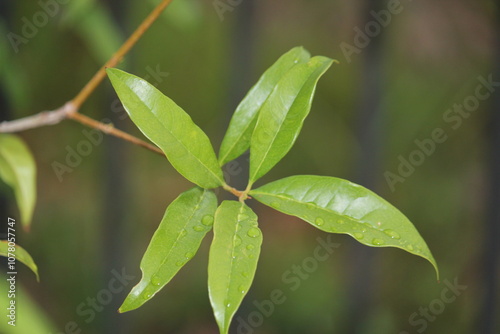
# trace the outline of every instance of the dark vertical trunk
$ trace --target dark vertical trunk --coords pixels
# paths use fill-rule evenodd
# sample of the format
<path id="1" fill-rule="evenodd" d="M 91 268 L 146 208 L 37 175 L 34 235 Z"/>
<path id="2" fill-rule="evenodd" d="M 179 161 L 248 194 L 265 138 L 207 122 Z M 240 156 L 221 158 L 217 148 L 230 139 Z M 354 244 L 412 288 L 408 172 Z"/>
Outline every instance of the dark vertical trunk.
<path id="1" fill-rule="evenodd" d="M 228 118 L 230 118 L 237 106 L 252 84 L 254 57 L 254 23 L 255 5 L 254 1 L 244 1 L 232 12 L 225 13 L 228 15 L 235 15 L 235 21 L 231 43 L 232 53 L 230 68 L 229 93 L 229 99 Z M 241 190 L 246 187 L 248 171 L 248 152 L 236 160 L 238 167 L 231 170 L 238 170 L 237 176 L 229 174 L 231 186 Z"/>
<path id="2" fill-rule="evenodd" d="M 357 135 L 360 145 L 360 153 L 354 178 L 356 182 L 374 191 L 380 176 L 381 134 L 382 117 L 380 105 L 381 99 L 381 88 L 383 81 L 381 63 L 382 32 L 379 36 L 372 38 L 368 46 L 361 51 L 361 57 L 363 69 L 361 81 L 361 100 L 358 113 Z M 372 302 L 375 273 L 373 266 L 375 254 L 372 248 L 360 246 L 354 249 L 350 255 L 355 261 L 355 266 L 350 270 L 348 305 L 346 312 L 346 327 L 343 333 L 363 333 L 364 319 L 367 319 Z M 366 24 L 374 19 L 369 12 L 380 10 L 386 1 L 380 0 L 365 0 L 364 9 L 365 20 L 360 27 L 363 31 Z"/>
<path id="3" fill-rule="evenodd" d="M 498 89 L 493 92 L 491 103 L 487 128 L 488 142 L 489 146 L 488 151 L 489 152 L 488 171 L 489 187 L 485 226 L 484 246 L 483 251 L 483 273 L 484 293 L 480 315 L 478 320 L 479 324 L 479 333 L 492 334 L 500 332 L 500 319 L 497 317 L 500 311 L 498 303 L 499 293 L 500 251 L 500 138 L 500 92 Z M 497 9 L 496 26 L 494 30 L 496 33 L 494 62 L 496 66 L 493 72 L 493 80 L 497 82 L 500 80 L 500 67 L 499 63 L 500 57 L 500 1 L 497 1 Z"/>
<path id="4" fill-rule="evenodd" d="M 124 158 L 128 149 L 136 149 L 129 144 L 112 136 L 105 136 L 103 140 L 103 168 L 102 173 L 104 198 L 102 218 L 103 268 L 103 287 L 107 286 L 107 282 L 112 278 L 111 270 L 121 271 L 125 264 L 125 258 L 126 250 L 124 246 L 125 239 L 124 230 L 126 219 L 127 206 L 132 200 L 126 190 L 126 183 L 127 165 Z M 114 295 L 111 303 L 104 308 L 102 318 L 102 330 L 106 333 L 129 333 L 126 317 L 120 316 L 117 311 L 127 292 L 125 288 L 121 295 Z M 125 23 L 125 10 L 128 6 L 129 1 L 119 0 L 105 0 L 116 23 L 122 31 L 126 30 Z M 109 107 L 104 109 L 104 117 L 110 119 L 113 124 L 121 125 L 120 115 L 112 112 Z M 110 88 L 105 106 L 111 106 L 116 96 Z"/>

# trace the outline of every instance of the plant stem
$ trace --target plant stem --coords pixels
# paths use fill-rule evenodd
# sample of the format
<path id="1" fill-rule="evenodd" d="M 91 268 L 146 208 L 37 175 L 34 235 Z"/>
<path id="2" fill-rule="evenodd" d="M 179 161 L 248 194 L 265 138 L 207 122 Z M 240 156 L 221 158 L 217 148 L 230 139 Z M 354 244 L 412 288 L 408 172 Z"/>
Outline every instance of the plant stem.
<path id="1" fill-rule="evenodd" d="M 165 154 L 157 147 L 144 141 L 125 132 L 115 128 L 112 124 L 105 124 L 101 122 L 95 120 L 82 114 L 75 112 L 67 115 L 67 118 L 71 119 L 89 127 L 91 127 L 101 131 L 106 134 L 111 135 L 129 142 L 147 149 L 156 153 L 160 155 L 165 156 Z"/>
<path id="2" fill-rule="evenodd" d="M 137 42 L 155 21 L 159 16 L 172 1 L 173 0 L 162 0 L 162 2 L 153 10 L 114 55 L 107 61 L 84 87 L 72 101 L 77 111 L 80 107 L 87 99 L 101 82 L 102 82 L 106 75 L 105 68 L 111 67 L 115 67 Z"/>
<path id="3" fill-rule="evenodd" d="M 111 125 L 100 122 L 79 113 L 80 106 L 84 103 L 106 76 L 105 68 L 116 66 L 138 41 L 173 0 L 162 0 L 160 4 L 152 11 L 114 55 L 106 62 L 74 98 L 56 110 L 40 112 L 34 115 L 11 121 L 5 121 L 0 123 L 0 133 L 14 133 L 44 126 L 57 124 L 66 119 L 71 119 L 85 125 L 99 130 L 107 134 L 115 136 L 119 138 L 150 150 L 161 155 L 165 154 L 155 146 L 115 128 Z"/>

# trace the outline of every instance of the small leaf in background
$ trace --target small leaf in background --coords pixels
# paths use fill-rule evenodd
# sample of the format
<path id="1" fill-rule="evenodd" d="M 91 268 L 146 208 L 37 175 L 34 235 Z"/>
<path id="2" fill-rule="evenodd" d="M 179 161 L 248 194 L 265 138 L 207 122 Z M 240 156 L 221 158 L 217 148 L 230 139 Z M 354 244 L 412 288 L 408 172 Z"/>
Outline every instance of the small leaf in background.
<path id="1" fill-rule="evenodd" d="M 397 209 L 389 203 L 371 191 L 361 186 L 339 178 L 319 176 L 292 176 L 265 185 L 249 192 L 251 196 L 257 200 L 281 212 L 301 218 L 319 229 L 327 232 L 349 234 L 362 244 L 374 247 L 397 247 L 428 260 L 434 267 L 438 276 L 438 267 L 428 247 L 412 223 Z"/>
<path id="2" fill-rule="evenodd" d="M 213 192 L 196 187 L 183 193 L 169 205 L 159 226 L 154 234 L 141 262 L 142 277 L 140 282 L 133 288 L 120 308 L 119 312 L 126 312 L 138 308 L 150 299 L 170 281 L 175 275 L 197 252 L 204 237 L 212 228 L 215 212 L 217 208 L 217 198 Z"/>
<path id="3" fill-rule="evenodd" d="M 290 69 L 298 64 L 306 62 L 311 58 L 309 54 L 303 47 L 295 47 L 282 56 L 261 76 L 259 80 L 250 90 L 238 106 L 233 115 L 227 131 L 221 145 L 219 156 L 219 164 L 223 165 L 228 162 L 237 158 L 247 150 L 250 146 L 251 136 L 254 129 L 259 111 L 280 80 Z"/>
<path id="4" fill-rule="evenodd" d="M 306 63 L 296 65 L 284 75 L 262 107 L 259 114 L 251 140 L 250 155 L 250 185 L 266 173 L 273 167 L 286 155 L 293 145 L 302 127 L 304 121 L 310 110 L 316 86 L 319 79 L 332 64 L 334 60 L 321 56 L 317 56 L 312 58 Z"/>
<path id="5" fill-rule="evenodd" d="M 0 134 L 0 178 L 14 190 L 17 203 L 20 209 L 22 224 L 25 229 L 29 230 L 32 218 L 36 200 L 36 166 L 31 152 L 21 139 L 14 135 Z"/>
<path id="6" fill-rule="evenodd" d="M 9 257 L 14 253 L 16 261 L 19 261 L 24 264 L 33 271 L 36 276 L 38 282 L 39 280 L 38 268 L 31 256 L 25 249 L 18 245 L 14 245 L 15 250 L 9 249 L 13 246 L 9 246 L 9 242 L 5 240 L 0 240 L 0 256 Z"/>
<path id="7" fill-rule="evenodd" d="M 117 69 L 107 69 L 109 77 L 125 109 L 133 121 L 145 135 L 163 151 L 174 168 L 187 179 L 203 188 L 215 188 L 224 184 L 223 174 L 209 139 L 203 131 L 194 123 L 189 115 L 169 98 L 164 95 L 152 85 L 140 78 Z"/>
<path id="8" fill-rule="evenodd" d="M 243 203 L 232 201 L 224 201 L 216 211 L 214 227 L 214 238 L 210 248 L 208 271 L 209 296 L 216 320 L 221 334 L 227 334 L 233 317 L 251 286 L 255 273 L 262 243 L 262 235 L 257 223 L 257 217 L 253 211 Z"/>

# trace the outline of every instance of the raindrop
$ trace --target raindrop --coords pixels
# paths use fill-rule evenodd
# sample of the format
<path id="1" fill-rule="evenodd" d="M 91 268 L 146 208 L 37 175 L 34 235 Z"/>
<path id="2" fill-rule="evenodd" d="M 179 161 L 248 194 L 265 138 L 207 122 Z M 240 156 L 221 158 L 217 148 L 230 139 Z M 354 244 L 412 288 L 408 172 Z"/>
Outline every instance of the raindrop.
<path id="1" fill-rule="evenodd" d="M 405 247 L 410 251 L 413 251 L 414 249 L 413 245 L 409 244 Z"/>
<path id="2" fill-rule="evenodd" d="M 260 230 L 257 228 L 253 227 L 249 229 L 247 233 L 248 236 L 254 238 L 259 236 L 260 234 Z"/>
<path id="3" fill-rule="evenodd" d="M 248 244 L 246 248 L 249 250 L 252 250 L 256 247 L 254 245 L 250 244 L 249 245 Z"/>
<path id="4" fill-rule="evenodd" d="M 382 240 L 377 238 L 375 238 L 372 240 L 372 244 L 375 245 L 382 245 L 386 243 Z"/>
<path id="5" fill-rule="evenodd" d="M 211 215 L 205 215 L 202 219 L 202 224 L 206 226 L 210 226 L 212 225 L 214 221 L 214 217 Z"/>
<path id="6" fill-rule="evenodd" d="M 247 272 L 243 272 L 240 274 L 244 277 L 248 277 L 249 275 L 249 273 Z"/>
<path id="7" fill-rule="evenodd" d="M 271 205 L 272 207 L 277 209 L 278 208 L 282 205 L 278 202 L 272 202 Z"/>
<path id="8" fill-rule="evenodd" d="M 242 242 L 241 238 L 239 236 L 235 236 L 234 240 L 234 244 L 235 246 L 239 246 Z"/>
<path id="9" fill-rule="evenodd" d="M 383 231 L 385 232 L 384 233 L 393 239 L 400 239 L 400 235 L 396 232 L 392 230 L 388 229 L 387 229 Z"/>
<path id="10" fill-rule="evenodd" d="M 338 219 L 340 220 L 337 220 L 337 224 L 341 224 L 341 225 L 345 223 L 342 219 Z"/>
<path id="11" fill-rule="evenodd" d="M 181 266 L 184 264 L 183 262 L 179 261 L 175 263 L 177 264 L 176 265 L 180 267 Z"/>
<path id="12" fill-rule="evenodd" d="M 187 252 L 185 255 L 186 259 L 189 260 L 195 255 L 191 252 Z"/>
<path id="13" fill-rule="evenodd" d="M 159 276 L 155 275 L 151 278 L 151 284 L 157 286 L 161 285 L 161 278 Z"/>
<path id="14" fill-rule="evenodd" d="M 316 218 L 315 223 L 319 226 L 320 226 L 324 225 L 325 221 L 321 218 L 317 217 L 319 218 Z"/>
<path id="15" fill-rule="evenodd" d="M 198 231 L 196 232 L 200 232 L 204 231 L 204 228 L 202 226 L 197 225 L 193 227 L 193 230 Z"/>
<path id="16" fill-rule="evenodd" d="M 241 293 L 245 293 L 245 287 L 242 285 L 241 284 L 238 288 L 239 291 L 241 291 Z"/>
<path id="17" fill-rule="evenodd" d="M 364 235 L 361 233 L 354 233 L 354 237 L 359 240 L 364 238 Z"/>

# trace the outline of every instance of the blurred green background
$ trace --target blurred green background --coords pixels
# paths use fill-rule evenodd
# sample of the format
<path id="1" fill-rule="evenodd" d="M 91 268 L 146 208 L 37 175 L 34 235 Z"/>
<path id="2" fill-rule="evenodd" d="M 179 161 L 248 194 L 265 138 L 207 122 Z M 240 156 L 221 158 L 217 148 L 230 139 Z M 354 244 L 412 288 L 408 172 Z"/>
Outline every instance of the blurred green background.
<path id="1" fill-rule="evenodd" d="M 251 200 L 265 235 L 262 254 L 254 283 L 233 323 L 233 333 L 376 333 L 500 333 L 499 253 L 500 195 L 499 124 L 500 102 L 498 90 L 462 116 L 448 109 L 474 100 L 480 77 L 499 82 L 499 2 L 464 0 L 376 1 L 362 0 L 293 0 L 283 1 L 175 0 L 119 67 L 147 79 L 186 110 L 218 147 L 234 108 L 264 70 L 288 49 L 301 44 L 314 55 L 320 54 L 340 60 L 319 82 L 312 110 L 293 149 L 259 184 L 294 174 L 315 174 L 342 177 L 364 185 L 387 199 L 409 217 L 429 245 L 441 269 L 440 284 L 427 261 L 396 249 L 371 248 L 360 245 L 348 236 L 334 235 L 330 239 L 339 247 L 305 276 L 290 271 L 311 259 L 320 239 L 328 242 L 327 235 L 301 221 L 273 211 Z M 191 186 L 164 159 L 146 150 L 107 136 L 66 173 L 57 176 L 52 165 L 56 161 L 65 165 L 68 152 L 84 144 L 87 129 L 69 120 L 58 125 L 26 131 L 20 134 L 33 151 L 38 167 L 38 200 L 31 232 L 18 232 L 18 242 L 31 253 L 40 268 L 40 284 L 26 267 L 19 270 L 18 328 L 7 327 L 5 317 L 0 320 L 0 333 L 218 333 L 208 299 L 206 283 L 209 235 L 196 257 L 156 297 L 139 309 L 122 315 L 116 311 L 132 286 L 140 279 L 139 261 L 169 202 Z M 58 107 L 70 100 L 159 1 L 34 0 L 1 1 L 0 6 L 0 120 L 9 120 Z M 96 119 L 108 119 L 118 128 L 143 137 L 120 108 L 110 84 L 107 79 L 84 105 L 81 112 Z M 436 129 L 443 129 L 447 139 L 417 163 L 415 170 L 394 185 L 387 181 L 387 172 L 397 174 L 402 160 L 417 159 L 418 141 L 427 140 Z M 8 216 L 19 217 L 12 192 L 1 184 L 0 218 L 4 225 Z M 133 277 L 120 292 L 110 294 L 104 291 L 118 271 Z M 241 189 L 246 181 L 245 156 L 236 172 L 228 171 L 229 183 Z M 285 301 L 262 310 L 274 290 L 282 290 Z M 4 307 L 6 281 L 2 277 L 0 301 Z M 38 24 L 31 31 L 26 22 Z M 369 37 L 360 36 L 368 28 Z"/>

